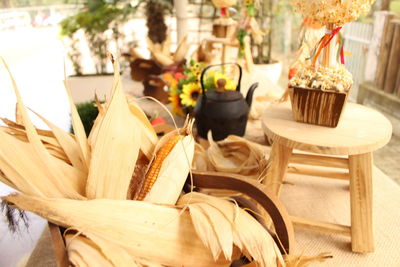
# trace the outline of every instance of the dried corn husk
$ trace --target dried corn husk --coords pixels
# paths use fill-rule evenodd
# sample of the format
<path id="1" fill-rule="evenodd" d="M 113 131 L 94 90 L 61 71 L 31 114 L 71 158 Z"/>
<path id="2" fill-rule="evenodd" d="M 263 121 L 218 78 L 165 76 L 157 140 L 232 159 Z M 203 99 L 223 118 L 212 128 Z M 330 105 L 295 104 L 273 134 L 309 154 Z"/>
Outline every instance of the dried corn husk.
<path id="1" fill-rule="evenodd" d="M 174 61 L 171 56 L 168 56 L 164 54 L 161 52 L 154 51 L 153 53 L 152 51 L 152 55 L 157 62 L 164 66 L 169 66 L 173 64 L 174 62 Z"/>
<path id="2" fill-rule="evenodd" d="M 88 140 L 81 120 L 76 107 L 74 104 L 73 98 L 71 92 L 68 82 L 66 78 L 65 67 L 64 68 L 64 83 L 65 87 L 68 97 L 70 105 L 71 115 L 72 126 L 74 131 L 75 138 L 79 146 L 79 152 L 86 166 L 86 169 L 90 168 L 89 167 L 91 155 Z"/>
<path id="3" fill-rule="evenodd" d="M 158 138 L 156 133 L 153 127 L 149 121 L 146 115 L 141 108 L 137 105 L 136 100 L 132 97 L 128 97 L 128 100 L 129 108 L 131 112 L 139 121 L 138 125 L 141 129 L 141 144 L 140 148 L 143 153 L 145 154 L 148 159 L 151 159 L 152 155 L 154 152 L 155 147 L 158 141 Z"/>
<path id="4" fill-rule="evenodd" d="M 194 159 L 192 163 L 192 168 L 196 170 L 201 171 L 213 170 L 213 168 L 209 162 L 208 159 L 207 155 L 206 150 L 204 147 L 197 143 L 195 145 Z"/>
<path id="5" fill-rule="evenodd" d="M 33 212 L 58 225 L 75 228 L 87 236 L 93 234 L 101 237 L 110 242 L 126 249 L 131 254 L 151 261 L 170 266 L 229 266 L 229 260 L 219 259 L 216 263 L 211 254 L 198 237 L 195 231 L 188 211 L 182 212 L 180 208 L 162 206 L 140 201 L 98 199 L 86 201 L 80 201 L 65 199 L 50 199 L 33 197 L 25 195 L 10 195 L 2 199 L 8 202 L 14 203 L 18 208 Z"/>
<path id="6" fill-rule="evenodd" d="M 95 145 L 95 140 L 97 140 L 97 138 L 99 127 L 103 118 L 104 118 L 105 112 L 105 106 L 107 105 L 107 101 L 104 105 L 99 102 L 97 95 L 95 95 L 96 107 L 97 107 L 99 112 L 95 120 L 91 131 L 89 134 L 88 139 L 88 143 L 90 147 L 94 147 Z"/>
<path id="7" fill-rule="evenodd" d="M 47 124 L 53 133 L 61 148 L 62 148 L 69 160 L 75 168 L 84 172 L 87 173 L 87 170 L 84 158 L 81 158 L 81 153 L 79 153 L 79 148 L 78 144 L 74 138 L 69 134 L 64 131 L 40 115 L 38 113 L 34 112 L 39 118 Z"/>
<path id="8" fill-rule="evenodd" d="M 270 235 L 253 217 L 235 205 L 225 200 L 194 192 L 183 196 L 177 204 L 193 203 L 188 205 L 191 212 L 192 220 L 195 222 L 199 218 L 192 213 L 193 208 L 198 211 L 197 215 L 201 214 L 210 221 L 209 227 L 213 227 L 219 243 L 225 256 L 232 254 L 229 245 L 232 241 L 249 259 L 252 259 L 261 266 L 275 266 L 284 265 L 283 259 L 279 249 Z M 196 227 L 199 224 L 195 224 L 196 232 L 199 236 L 203 236 L 203 241 L 211 248 L 216 240 L 211 238 L 207 240 L 207 236 L 203 235 L 204 227 Z M 217 257 L 219 250 L 213 251 Z"/>
<path id="9" fill-rule="evenodd" d="M 14 128 L 9 126 L 0 126 L 1 130 L 24 142 L 29 142 L 25 129 Z M 55 137 L 51 137 L 43 135 L 41 135 L 38 131 L 40 139 L 45 146 L 49 146 L 54 148 L 58 148 L 59 150 L 63 152 L 62 148 L 61 148 L 59 143 L 56 139 Z"/>
<path id="10" fill-rule="evenodd" d="M 162 53 L 167 56 L 170 56 L 170 52 L 171 40 L 171 35 L 169 31 L 168 33 L 165 40 L 162 44 Z"/>
<path id="11" fill-rule="evenodd" d="M 86 188 L 86 193 L 88 198 L 126 199 L 128 192 L 130 182 L 136 163 L 141 142 L 141 128 L 137 119 L 131 113 L 125 96 L 123 91 L 117 63 L 114 61 L 115 77 L 111 99 L 103 118 L 99 123 L 97 135 L 92 140 L 93 146 Z"/>
<path id="12" fill-rule="evenodd" d="M 40 137 L 30 119 L 26 108 L 23 103 L 20 93 L 8 67 L 3 58 L 1 59 L 9 74 L 17 100 L 18 110 L 29 142 L 24 143 L 2 132 L 2 140 L 8 140 L 2 144 L 1 155 L 4 166 L 2 170 L 11 181 L 15 184 L 14 177 L 18 180 L 19 184 L 24 184 L 25 193 L 30 193 L 38 195 L 43 195 L 46 191 L 50 196 L 57 197 L 65 197 L 77 199 L 82 199 L 82 195 L 80 192 L 80 187 L 83 181 L 80 176 L 72 176 L 75 174 L 73 168 L 69 168 L 66 163 L 60 161 L 52 156 L 43 144 Z"/>
<path id="13" fill-rule="evenodd" d="M 87 262 L 86 266 L 102 266 L 131 267 L 137 266 L 138 267 L 162 267 L 162 265 L 139 258 L 130 255 L 128 251 L 122 247 L 109 242 L 103 238 L 92 234 L 88 237 L 81 235 L 67 233 L 65 236 L 69 260 L 73 263 L 82 259 Z M 87 254 L 97 254 L 95 257 L 88 259 Z M 99 259 L 107 264 L 105 265 L 100 264 Z"/>
<path id="14" fill-rule="evenodd" d="M 157 62 L 163 65 L 164 65 L 162 62 L 158 61 L 157 57 L 155 55 L 159 56 L 163 59 L 164 58 L 170 58 L 172 61 L 172 58 L 169 53 L 164 53 L 166 48 L 166 47 L 159 43 L 154 43 L 148 38 L 147 37 L 147 42 L 149 50 L 152 56 Z M 164 43 L 165 45 L 165 42 Z"/>
<path id="15" fill-rule="evenodd" d="M 49 162 L 52 168 L 57 168 L 60 175 L 56 177 L 57 181 L 50 179 L 47 172 L 47 168 L 41 167 L 41 159 L 34 156 L 33 148 L 29 143 L 23 142 L 1 131 L 0 132 L 0 155 L 1 169 L 9 180 L 18 187 L 15 188 L 27 194 L 33 194 L 38 196 L 59 197 L 65 197 L 68 195 L 74 195 L 74 198 L 82 199 L 84 194 L 85 174 L 66 163 L 50 155 Z M 57 186 L 56 182 L 62 184 L 62 190 Z"/>
<path id="16" fill-rule="evenodd" d="M 175 203 L 185 181 L 194 152 L 194 142 L 191 133 L 192 122 L 182 129 L 169 133 L 155 145 L 154 134 L 140 109 L 134 105 L 129 105 L 121 87 L 118 67 L 115 62 L 115 77 L 111 100 L 103 106 L 98 103 L 99 117 L 89 140 L 82 135 L 80 119 L 72 106 L 73 119 L 78 130 L 76 139 L 71 140 L 71 136 L 49 123 L 52 131 L 42 135 L 32 125 L 16 88 L 18 106 L 23 126 L 0 128 L 0 180 L 27 194 L 12 195 L 2 198 L 7 202 L 15 204 L 18 208 L 34 212 L 54 223 L 69 228 L 73 228 L 83 235 L 76 237 L 67 234 L 68 248 L 71 261 L 80 266 L 190 266 L 227 266 L 239 256 L 239 250 L 262 266 L 275 266 L 282 256 L 272 254 L 276 246 L 269 246 L 270 236 L 253 218 L 228 201 L 192 194 L 186 196 L 180 201 L 180 205 L 187 204 L 189 209 L 154 204 L 141 201 L 126 201 L 132 176 L 137 165 L 137 159 L 152 155 L 172 137 L 180 134 L 185 136 L 163 163 L 159 177 L 149 194 L 149 201 L 165 203 Z M 105 199 L 85 200 L 85 192 L 89 198 L 115 198 Z M 81 170 L 88 166 L 88 173 Z M 43 162 L 50 164 L 44 169 Z"/>
<path id="17" fill-rule="evenodd" d="M 144 200 L 150 202 L 168 204 L 175 204 L 180 195 L 190 169 L 194 154 L 194 146 L 195 142 L 191 132 L 194 121 L 190 121 L 181 129 L 170 132 L 161 138 L 157 146 L 156 151 L 160 149 L 169 140 L 175 136 L 180 135 L 184 135 L 183 139 L 178 141 L 178 142 L 162 163 L 157 179 L 149 192 L 146 196 Z"/>
<path id="18" fill-rule="evenodd" d="M 197 193 L 190 193 L 180 199 L 179 204 L 188 205 L 190 213 L 175 207 L 167 207 L 139 201 L 97 199 L 88 201 L 80 201 L 64 199 L 50 199 L 34 197 L 23 195 L 12 195 L 2 198 L 6 201 L 15 204 L 18 208 L 34 212 L 54 223 L 67 227 L 75 228 L 93 241 L 102 250 L 107 252 L 108 258 L 115 256 L 112 251 L 114 245 L 122 248 L 134 257 L 139 257 L 170 266 L 226 266 L 231 258 L 236 258 L 237 254 L 232 249 L 234 245 L 249 257 L 253 259 L 262 266 L 277 266 L 277 263 L 284 265 L 279 250 L 270 235 L 255 219 L 235 205 L 225 200 Z M 213 255 L 208 251 L 204 245 L 213 249 Z M 98 218 L 102 218 L 100 224 Z M 96 238 L 101 236 L 101 240 Z"/>
<path id="19" fill-rule="evenodd" d="M 177 48 L 175 54 L 174 52 L 173 60 L 176 62 L 180 62 L 185 59 L 185 57 L 190 47 L 190 45 L 188 42 L 188 35 L 185 35 L 184 37 L 179 44 Z"/>
<path id="20" fill-rule="evenodd" d="M 106 257 L 102 252 L 96 245 L 95 243 L 88 239 L 80 235 L 76 236 L 68 234 L 65 238 L 67 246 L 67 250 L 69 261 L 75 266 L 85 267 L 94 266 L 99 266 L 110 267 L 114 266 Z"/>
<path id="21" fill-rule="evenodd" d="M 12 121 L 7 119 L 8 118 L 1 118 L 2 122 L 8 126 L 11 129 L 24 131 L 25 133 L 25 129 L 24 125 Z M 52 131 L 40 129 L 35 128 L 37 133 L 42 137 L 46 137 L 55 138 L 55 137 Z"/>
<path id="22" fill-rule="evenodd" d="M 212 139 L 211 132 L 208 136 L 209 146 L 207 150 L 203 150 L 196 147 L 196 155 L 194 167 L 200 166 L 203 169 L 196 169 L 199 170 L 204 170 L 205 165 L 203 161 L 207 160 L 207 171 L 216 171 L 240 174 L 257 178 L 264 171 L 266 164 L 265 154 L 266 150 L 263 146 L 259 145 L 237 136 L 229 136 L 224 140 L 216 142 Z"/>
<path id="23" fill-rule="evenodd" d="M 44 135 L 39 134 L 42 130 L 37 130 L 40 138 L 43 144 L 48 151 L 54 156 L 59 158 L 63 160 L 69 164 L 71 164 L 67 156 L 64 151 L 60 146 L 59 142 L 54 138 L 56 137 L 51 137 Z M 21 141 L 25 142 L 29 142 L 29 141 L 24 128 L 20 129 L 21 128 L 14 128 L 11 126 L 0 126 L 0 131 L 4 131 L 3 132 L 8 134 Z"/>

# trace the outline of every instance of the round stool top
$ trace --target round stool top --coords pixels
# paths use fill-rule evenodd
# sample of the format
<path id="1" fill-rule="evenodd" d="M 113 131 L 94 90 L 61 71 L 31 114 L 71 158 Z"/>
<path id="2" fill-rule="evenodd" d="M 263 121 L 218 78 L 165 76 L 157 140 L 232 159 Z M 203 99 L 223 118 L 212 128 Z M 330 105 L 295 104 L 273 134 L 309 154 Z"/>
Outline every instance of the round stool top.
<path id="1" fill-rule="evenodd" d="M 291 107 L 289 102 L 285 102 L 277 105 L 273 105 L 264 112 L 262 119 L 262 126 L 265 134 L 274 141 L 291 148 L 317 153 L 337 155 L 349 155 L 367 153 L 375 150 L 383 146 L 389 142 L 392 132 L 392 126 L 388 119 L 378 112 L 370 108 L 360 105 L 351 103 L 347 103 L 344 111 L 337 127 L 333 128 L 302 123 L 295 121 L 292 114 Z"/>

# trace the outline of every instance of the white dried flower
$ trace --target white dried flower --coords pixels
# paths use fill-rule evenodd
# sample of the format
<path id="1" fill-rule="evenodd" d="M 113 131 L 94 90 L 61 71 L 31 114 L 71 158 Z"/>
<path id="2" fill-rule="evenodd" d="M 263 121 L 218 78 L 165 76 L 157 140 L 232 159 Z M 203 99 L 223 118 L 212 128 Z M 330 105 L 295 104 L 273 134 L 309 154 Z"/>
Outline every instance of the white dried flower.
<path id="1" fill-rule="evenodd" d="M 292 5 L 294 6 L 295 10 L 302 14 L 307 18 L 313 21 L 318 22 L 324 25 L 333 24 L 337 26 L 340 26 L 346 23 L 356 20 L 361 14 L 365 14 L 369 11 L 372 4 L 375 0 L 292 0 Z"/>
<path id="2" fill-rule="evenodd" d="M 322 66 L 316 69 L 311 66 L 304 66 L 299 69 L 296 74 L 289 82 L 290 86 L 295 86 L 305 88 L 311 88 L 325 90 L 329 90 L 348 91 L 351 87 L 353 83 L 352 74 L 345 69 L 344 65 L 339 65 L 327 68 Z"/>

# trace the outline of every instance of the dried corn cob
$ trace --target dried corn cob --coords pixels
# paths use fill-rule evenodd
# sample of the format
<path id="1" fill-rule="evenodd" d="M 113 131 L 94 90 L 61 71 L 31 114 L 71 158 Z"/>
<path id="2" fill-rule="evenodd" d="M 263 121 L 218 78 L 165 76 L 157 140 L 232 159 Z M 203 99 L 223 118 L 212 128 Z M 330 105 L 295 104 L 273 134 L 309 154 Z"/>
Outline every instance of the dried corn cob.
<path id="1" fill-rule="evenodd" d="M 166 158 L 178 142 L 179 141 L 183 139 L 183 135 L 176 135 L 168 141 L 168 143 L 161 148 L 157 153 L 153 162 L 152 162 L 148 172 L 147 172 L 144 183 L 137 199 L 138 200 L 143 200 L 147 194 L 148 193 L 149 193 L 151 189 L 158 177 L 159 173 L 160 172 L 162 163 Z"/>
<path id="2" fill-rule="evenodd" d="M 194 122 L 187 120 L 183 128 L 173 131 L 162 137 L 159 141 L 155 150 L 156 154 L 146 175 L 146 180 L 142 183 L 144 184 L 141 188 L 137 190 L 136 199 L 143 200 L 154 203 L 175 204 L 181 192 L 189 172 L 194 153 L 194 145 L 195 143 L 191 131 Z"/>

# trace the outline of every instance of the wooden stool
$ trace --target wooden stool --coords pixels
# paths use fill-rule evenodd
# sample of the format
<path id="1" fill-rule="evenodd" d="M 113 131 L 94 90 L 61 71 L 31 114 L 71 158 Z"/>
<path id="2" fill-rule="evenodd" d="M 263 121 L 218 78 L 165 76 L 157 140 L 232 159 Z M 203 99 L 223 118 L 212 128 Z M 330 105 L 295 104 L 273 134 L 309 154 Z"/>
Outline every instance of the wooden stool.
<path id="1" fill-rule="evenodd" d="M 267 109 L 262 119 L 262 125 L 264 132 L 273 142 L 267 173 L 264 182 L 278 196 L 289 163 L 301 164 L 302 166 L 287 170 L 295 173 L 315 176 L 349 180 L 350 184 L 351 218 L 351 227 L 332 223 L 320 222 L 294 217 L 290 217 L 296 226 L 326 232 L 351 236 L 352 250 L 356 252 L 365 253 L 374 251 L 372 216 L 372 152 L 388 143 L 392 133 L 392 125 L 383 115 L 376 111 L 358 104 L 347 103 L 344 113 L 337 127 L 331 128 L 301 123 L 294 121 L 289 101 Z M 326 173 L 323 169 L 311 168 L 303 165 L 307 165 L 331 167 Z M 332 167 L 348 169 L 348 172 L 339 171 L 332 171 Z M 293 149 L 301 150 L 307 153 L 294 153 Z"/>

